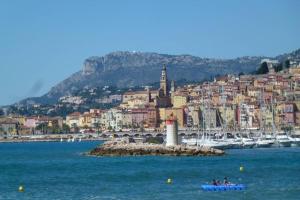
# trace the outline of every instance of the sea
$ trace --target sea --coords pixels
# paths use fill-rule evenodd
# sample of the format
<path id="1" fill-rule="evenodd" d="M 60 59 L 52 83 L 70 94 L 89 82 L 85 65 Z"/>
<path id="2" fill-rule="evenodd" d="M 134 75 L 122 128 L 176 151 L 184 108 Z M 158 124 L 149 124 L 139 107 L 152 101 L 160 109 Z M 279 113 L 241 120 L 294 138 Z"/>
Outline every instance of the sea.
<path id="1" fill-rule="evenodd" d="M 227 150 L 225 156 L 195 157 L 151 156 L 105 157 L 93 157 L 84 155 L 102 142 L 76 142 L 72 143 L 60 142 L 4 143 L 0 143 L 0 199 L 9 200 L 35 199 L 42 200 L 66 200 L 71 199 L 94 200 L 130 200 L 134 199 L 141 200 L 168 200 L 227 199 L 300 199 L 300 148 L 275 148 L 257 149 Z M 223 180 L 226 176 L 230 182 L 246 184 L 247 189 L 243 191 L 228 191 L 210 192 L 201 190 L 201 184 L 209 183 L 214 179 Z M 24 188 L 23 192 L 19 192 L 20 185 Z M 172 183 L 167 185 L 167 179 L 171 179 Z M 243 170 L 239 171 L 242 165 Z"/>

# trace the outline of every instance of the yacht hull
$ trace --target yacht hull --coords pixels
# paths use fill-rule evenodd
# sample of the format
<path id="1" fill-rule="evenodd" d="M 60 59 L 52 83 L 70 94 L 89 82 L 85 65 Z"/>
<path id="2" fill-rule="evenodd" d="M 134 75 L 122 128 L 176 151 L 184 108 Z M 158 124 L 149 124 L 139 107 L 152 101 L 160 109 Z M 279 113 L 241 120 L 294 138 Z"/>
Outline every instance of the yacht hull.
<path id="1" fill-rule="evenodd" d="M 246 148 L 254 148 L 256 144 L 257 143 L 245 143 L 241 145 L 243 146 L 241 147 Z"/>
<path id="2" fill-rule="evenodd" d="M 276 143 L 278 147 L 290 147 L 292 143 L 292 141 L 277 141 L 277 143 Z"/>
<path id="3" fill-rule="evenodd" d="M 299 147 L 300 145 L 300 139 L 298 138 L 290 138 L 291 142 L 292 140 L 291 146 L 294 147 Z"/>
<path id="4" fill-rule="evenodd" d="M 267 148 L 272 147 L 273 143 L 257 143 L 256 146 L 258 148 Z"/>
<path id="5" fill-rule="evenodd" d="M 299 147 L 300 145 L 300 141 L 293 141 L 291 145 L 293 147 Z"/>

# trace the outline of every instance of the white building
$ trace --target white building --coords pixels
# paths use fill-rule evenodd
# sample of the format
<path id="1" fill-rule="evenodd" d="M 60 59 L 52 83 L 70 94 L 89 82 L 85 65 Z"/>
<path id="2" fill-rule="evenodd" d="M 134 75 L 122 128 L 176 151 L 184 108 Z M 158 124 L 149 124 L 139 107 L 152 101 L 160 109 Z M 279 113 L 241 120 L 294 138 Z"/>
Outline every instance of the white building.
<path id="1" fill-rule="evenodd" d="M 102 127 L 108 130 L 113 130 L 118 131 L 122 129 L 123 123 L 123 114 L 122 110 L 114 108 L 111 109 L 106 111 L 102 113 L 100 120 Z"/>
<path id="2" fill-rule="evenodd" d="M 254 105 L 242 104 L 241 103 L 239 110 L 239 124 L 241 129 L 249 129 L 253 128 L 254 111 Z"/>

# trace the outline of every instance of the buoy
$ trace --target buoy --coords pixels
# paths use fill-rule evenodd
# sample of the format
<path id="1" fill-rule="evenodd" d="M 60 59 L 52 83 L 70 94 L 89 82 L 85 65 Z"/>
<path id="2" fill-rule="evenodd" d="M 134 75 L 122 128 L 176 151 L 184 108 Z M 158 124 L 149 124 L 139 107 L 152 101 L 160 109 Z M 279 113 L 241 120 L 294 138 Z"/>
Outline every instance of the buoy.
<path id="1" fill-rule="evenodd" d="M 240 166 L 239 170 L 240 168 L 240 172 L 244 171 L 244 167 L 242 166 Z"/>
<path id="2" fill-rule="evenodd" d="M 170 178 L 167 179 L 167 184 L 171 184 L 172 183 L 172 179 Z"/>
<path id="3" fill-rule="evenodd" d="M 21 184 L 21 187 L 20 185 L 18 189 L 19 191 L 20 192 L 24 192 L 24 188 Z"/>

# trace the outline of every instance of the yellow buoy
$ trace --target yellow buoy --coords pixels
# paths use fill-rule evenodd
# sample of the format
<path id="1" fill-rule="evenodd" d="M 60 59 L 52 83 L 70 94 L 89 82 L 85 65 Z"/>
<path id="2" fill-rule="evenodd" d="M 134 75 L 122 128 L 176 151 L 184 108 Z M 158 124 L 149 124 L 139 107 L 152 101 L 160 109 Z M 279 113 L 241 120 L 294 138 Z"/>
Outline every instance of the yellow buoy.
<path id="1" fill-rule="evenodd" d="M 170 178 L 167 179 L 167 184 L 171 184 L 172 183 L 172 179 Z"/>
<path id="2" fill-rule="evenodd" d="M 20 185 L 18 189 L 19 191 L 20 192 L 24 192 L 24 188 L 21 184 L 21 187 Z"/>
<path id="3" fill-rule="evenodd" d="M 240 166 L 239 170 L 240 168 L 240 172 L 244 171 L 244 167 L 242 166 Z"/>

